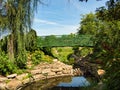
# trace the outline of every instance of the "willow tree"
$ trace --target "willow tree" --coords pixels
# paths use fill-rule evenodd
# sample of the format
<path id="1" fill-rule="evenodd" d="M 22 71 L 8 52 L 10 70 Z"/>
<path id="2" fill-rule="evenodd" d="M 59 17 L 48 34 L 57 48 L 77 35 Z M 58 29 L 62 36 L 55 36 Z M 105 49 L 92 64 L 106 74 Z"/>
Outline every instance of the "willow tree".
<path id="1" fill-rule="evenodd" d="M 15 63 L 16 61 L 17 63 L 21 69 L 22 68 L 23 68 L 25 64 L 26 59 L 25 50 L 25 44 L 24 33 L 28 30 L 30 30 L 31 26 L 32 19 L 34 11 L 37 7 L 38 2 L 40 2 L 40 0 L 0 0 L 0 30 L 2 31 L 6 30 L 11 33 L 10 34 L 8 37 L 8 47 L 7 45 L 8 49 L 7 48 L 8 52 L 8 55 L 10 60 Z"/>

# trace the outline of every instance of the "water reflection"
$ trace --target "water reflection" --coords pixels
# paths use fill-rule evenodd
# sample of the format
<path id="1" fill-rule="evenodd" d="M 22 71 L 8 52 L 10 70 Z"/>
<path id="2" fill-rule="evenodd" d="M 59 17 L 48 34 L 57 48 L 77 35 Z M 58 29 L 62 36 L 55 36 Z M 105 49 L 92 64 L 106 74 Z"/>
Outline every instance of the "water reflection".
<path id="1" fill-rule="evenodd" d="M 21 89 L 22 90 L 80 90 L 75 88 L 78 88 L 86 86 L 89 86 L 91 84 L 85 79 L 87 78 L 85 78 L 81 76 L 82 77 L 65 77 L 57 78 L 46 80 L 39 81 L 30 85 L 27 86 Z"/>
<path id="2" fill-rule="evenodd" d="M 62 87 L 83 87 L 91 85 L 90 84 L 86 79 L 86 77 L 85 79 L 82 75 L 81 77 L 73 77 L 71 82 L 68 83 L 64 82 L 59 83 L 57 86 Z"/>

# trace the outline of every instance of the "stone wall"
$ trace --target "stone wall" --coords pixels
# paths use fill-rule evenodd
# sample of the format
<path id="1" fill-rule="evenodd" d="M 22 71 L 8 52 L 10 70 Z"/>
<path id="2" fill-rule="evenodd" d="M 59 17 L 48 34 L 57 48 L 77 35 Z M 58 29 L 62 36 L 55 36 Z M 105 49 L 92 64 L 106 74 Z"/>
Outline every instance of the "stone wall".
<path id="1" fill-rule="evenodd" d="M 46 63 L 42 63 L 36 66 L 31 70 L 28 70 L 28 72 L 20 75 L 15 74 L 9 75 L 6 77 L 1 76 L 0 79 L 0 90 L 15 90 L 29 83 L 34 82 L 39 80 L 43 80 L 46 79 L 59 77 L 64 76 L 73 76 L 73 69 L 71 65 L 67 65 L 55 59 L 54 61 L 53 59 L 53 63 L 50 64 Z"/>

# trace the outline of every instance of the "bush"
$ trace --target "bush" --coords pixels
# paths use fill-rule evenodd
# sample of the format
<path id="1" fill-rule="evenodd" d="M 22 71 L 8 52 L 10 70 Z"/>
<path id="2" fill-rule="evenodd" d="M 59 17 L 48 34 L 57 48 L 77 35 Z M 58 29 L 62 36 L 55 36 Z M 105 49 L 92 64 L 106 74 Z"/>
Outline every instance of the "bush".
<path id="1" fill-rule="evenodd" d="M 40 63 L 41 61 L 41 59 L 44 54 L 42 51 L 35 51 L 33 54 L 32 52 L 31 59 L 34 65 L 35 64 L 36 65 Z"/>
<path id="2" fill-rule="evenodd" d="M 106 74 L 106 82 L 105 80 L 106 86 L 106 90 L 120 90 L 120 85 L 119 87 L 120 81 L 120 58 L 119 60 L 113 61 L 111 65 L 110 63 L 110 66 L 105 70 L 107 71 Z"/>
<path id="3" fill-rule="evenodd" d="M 51 63 L 53 59 L 52 57 L 44 54 L 44 52 L 40 51 L 35 51 L 33 54 L 32 52 L 31 59 L 34 65 L 35 64 L 36 65 L 40 63 L 41 62 L 47 62 Z"/>
<path id="4" fill-rule="evenodd" d="M 120 90 L 120 85 L 119 87 L 120 81 L 120 71 L 118 72 L 117 72 L 111 75 L 113 76 L 109 77 L 109 79 L 107 79 L 106 86 L 106 90 Z"/>
<path id="5" fill-rule="evenodd" d="M 26 53 L 21 52 L 21 54 L 20 52 L 16 58 L 16 62 L 15 62 L 20 69 L 22 69 L 26 68 L 26 64 L 27 60 Z"/>
<path id="6" fill-rule="evenodd" d="M 15 72 L 17 68 L 17 67 L 14 63 L 9 60 L 7 55 L 3 52 L 2 52 L 0 56 L 0 74 L 3 75 L 7 75 Z"/>
<path id="7" fill-rule="evenodd" d="M 41 58 L 43 63 L 44 62 L 52 63 L 53 59 L 51 56 L 45 55 Z"/>
<path id="8" fill-rule="evenodd" d="M 73 65 L 75 63 L 75 59 L 73 58 L 69 58 L 68 64 L 71 65 Z"/>

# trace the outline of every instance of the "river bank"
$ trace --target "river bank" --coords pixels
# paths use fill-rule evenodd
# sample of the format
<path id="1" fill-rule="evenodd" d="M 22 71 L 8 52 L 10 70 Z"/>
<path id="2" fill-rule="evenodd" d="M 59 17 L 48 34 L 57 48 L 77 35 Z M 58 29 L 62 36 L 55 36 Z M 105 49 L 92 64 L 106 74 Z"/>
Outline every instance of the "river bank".
<path id="1" fill-rule="evenodd" d="M 74 68 L 74 70 L 72 65 L 68 65 L 61 62 L 56 59 L 54 59 L 52 63 L 48 63 L 44 62 L 45 63 L 40 63 L 40 64 L 31 69 L 28 69 L 25 73 L 21 74 L 19 74 L 19 75 L 15 73 L 16 74 L 12 74 L 5 77 L 4 76 L 0 76 L 0 90 L 20 90 L 20 89 L 28 84 L 41 80 L 44 80 L 54 78 L 60 77 L 71 76 L 78 76 L 83 75 L 83 72 L 79 69 L 81 68 Z M 105 75 L 105 71 L 103 70 L 98 70 L 98 75 L 102 76 L 104 73 Z"/>
<path id="2" fill-rule="evenodd" d="M 27 73 L 24 73 L 19 75 L 15 74 L 17 73 L 9 75 L 5 77 L 4 76 L 0 76 L 0 90 L 14 90 L 19 89 L 25 85 L 34 82 L 41 80 L 53 78 L 67 76 L 72 76 L 74 75 L 73 71 L 73 67 L 71 65 L 67 65 L 55 59 L 51 64 L 47 63 L 41 63 L 33 68 L 32 70 L 28 70 Z"/>

